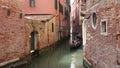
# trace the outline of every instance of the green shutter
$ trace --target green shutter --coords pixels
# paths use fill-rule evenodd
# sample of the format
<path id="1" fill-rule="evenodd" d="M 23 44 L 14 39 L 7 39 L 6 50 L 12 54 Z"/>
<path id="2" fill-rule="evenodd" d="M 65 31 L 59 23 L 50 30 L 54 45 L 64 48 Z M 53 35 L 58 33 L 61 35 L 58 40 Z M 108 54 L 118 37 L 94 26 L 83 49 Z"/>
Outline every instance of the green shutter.
<path id="1" fill-rule="evenodd" d="M 60 11 L 63 15 L 63 7 L 61 3 L 59 1 L 59 13 Z"/>
<path id="2" fill-rule="evenodd" d="M 56 10 L 57 8 L 57 0 L 55 0 L 54 2 L 54 6 Z"/>
<path id="3" fill-rule="evenodd" d="M 54 23 L 52 23 L 52 32 L 54 32 Z"/>
<path id="4" fill-rule="evenodd" d="M 35 44 L 34 35 L 34 31 L 33 33 L 32 31 L 30 40 L 31 46 L 31 50 L 35 50 L 34 42 Z"/>

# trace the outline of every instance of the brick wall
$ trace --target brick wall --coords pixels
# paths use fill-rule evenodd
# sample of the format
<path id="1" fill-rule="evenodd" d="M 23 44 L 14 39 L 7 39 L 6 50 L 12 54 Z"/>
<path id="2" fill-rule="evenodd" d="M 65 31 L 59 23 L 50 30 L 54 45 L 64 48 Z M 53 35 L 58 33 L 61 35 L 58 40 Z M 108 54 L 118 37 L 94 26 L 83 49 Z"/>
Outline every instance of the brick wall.
<path id="1" fill-rule="evenodd" d="M 3 62 L 13 59 L 25 56 L 26 53 L 25 34 L 24 19 L 22 18 L 21 20 L 20 16 L 22 5 L 22 1 L 20 0 L 0 0 L 0 56 L 1 54 L 0 59 L 0 63 Z M 7 14 L 8 8 L 10 10 L 10 14 L 8 17 Z"/>
<path id="2" fill-rule="evenodd" d="M 26 35 L 27 41 L 27 45 L 29 49 L 28 48 L 29 52 L 28 52 L 29 54 L 31 46 L 30 41 L 31 33 L 34 31 L 38 32 L 39 37 L 38 38 L 39 41 L 37 42 L 39 42 L 37 46 L 38 49 L 42 48 L 48 45 L 48 42 L 46 42 L 47 40 L 47 33 L 46 35 L 47 30 L 45 30 L 45 24 L 40 22 L 40 21 L 35 20 L 31 20 L 25 19 L 26 29 Z"/>
<path id="3" fill-rule="evenodd" d="M 73 26 L 72 24 L 73 30 L 72 29 L 74 35 L 76 32 L 82 34 L 82 30 L 81 27 L 82 29 L 81 25 L 82 23 L 80 21 L 80 13 L 78 12 L 81 12 L 80 7 L 81 3 L 80 2 L 82 1 L 75 0 L 72 5 L 72 11 L 71 12 L 73 16 L 72 20 Z"/>
<path id="4" fill-rule="evenodd" d="M 117 38 L 116 40 L 117 32 L 117 23 L 116 19 L 117 21 L 116 13 L 117 15 L 116 11 L 119 10 L 115 8 L 116 4 L 116 1 L 114 0 L 90 0 L 88 1 L 87 2 L 87 16 L 91 15 L 90 17 L 91 18 L 87 19 L 86 25 L 87 23 L 87 40 L 84 51 L 85 54 L 84 55 L 93 65 L 96 68 L 117 68 L 117 49 L 116 51 L 117 45 Z M 107 35 L 102 34 L 101 31 L 101 21 L 103 20 L 107 20 Z M 96 28 L 93 28 L 92 23 L 92 14 L 91 16 L 92 13 L 95 12 L 97 16 L 97 24 Z M 94 1 L 93 3 L 90 1 Z M 120 14 L 119 12 L 118 14 Z"/>
<path id="5" fill-rule="evenodd" d="M 47 39 L 49 40 L 48 45 L 51 45 L 58 41 L 58 27 L 59 27 L 57 22 L 56 21 L 55 17 L 53 18 L 48 22 L 46 23 L 47 33 L 49 38 Z M 53 33 L 52 31 L 52 22 L 54 25 Z"/>

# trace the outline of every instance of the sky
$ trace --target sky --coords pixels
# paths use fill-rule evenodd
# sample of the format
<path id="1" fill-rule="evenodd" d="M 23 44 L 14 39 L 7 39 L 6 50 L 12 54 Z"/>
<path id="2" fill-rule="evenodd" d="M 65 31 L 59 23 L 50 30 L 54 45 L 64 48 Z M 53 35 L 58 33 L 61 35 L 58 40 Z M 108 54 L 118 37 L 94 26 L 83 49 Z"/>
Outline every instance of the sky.
<path id="1" fill-rule="evenodd" d="M 71 0 L 71 5 L 74 1 L 75 0 Z"/>

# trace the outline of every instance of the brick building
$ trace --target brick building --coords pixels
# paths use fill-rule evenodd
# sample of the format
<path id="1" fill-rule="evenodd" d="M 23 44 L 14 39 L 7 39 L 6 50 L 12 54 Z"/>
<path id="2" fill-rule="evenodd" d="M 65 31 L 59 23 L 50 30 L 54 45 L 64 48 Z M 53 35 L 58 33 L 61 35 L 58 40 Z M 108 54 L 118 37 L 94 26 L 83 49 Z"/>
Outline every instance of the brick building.
<path id="1" fill-rule="evenodd" d="M 84 63 L 86 63 L 85 61 L 87 61 L 87 62 L 91 67 L 92 68 L 92 67 L 97 68 L 120 68 L 118 67 L 120 62 L 119 59 L 120 61 L 120 49 L 119 45 L 120 47 L 119 41 L 120 43 L 119 35 L 120 37 L 120 32 L 118 31 L 120 31 L 119 27 L 120 23 L 120 9 L 119 11 L 120 1 L 118 0 L 87 0 L 86 3 L 86 14 L 83 24 L 84 22 L 83 28 L 84 26 L 84 31 L 83 29 L 84 34 L 85 34 L 83 38 L 84 39 L 83 43 L 84 41 L 84 60 L 85 60 Z"/>
<path id="2" fill-rule="evenodd" d="M 69 35 L 70 31 L 69 32 L 70 28 L 70 13 L 71 9 L 70 4 L 70 0 L 61 0 L 57 1 L 59 2 L 58 8 L 59 6 L 58 10 L 57 10 L 60 16 L 59 17 L 59 22 L 61 22 L 60 26 L 60 30 L 62 33 L 61 34 L 62 38 L 63 38 Z"/>
<path id="3" fill-rule="evenodd" d="M 72 7 L 71 14 L 71 20 L 72 24 L 71 22 L 72 26 L 73 30 L 72 28 L 73 37 L 75 35 L 73 34 L 80 33 L 82 36 L 82 22 L 80 21 L 81 17 L 80 18 L 81 14 L 80 11 L 81 13 L 81 0 L 74 0 L 74 1 L 71 6 Z"/>
<path id="4" fill-rule="evenodd" d="M 47 0 L 0 0 L 0 27 L 1 25 L 0 34 L 0 66 L 3 66 L 12 62 L 14 62 L 19 60 L 22 58 L 24 58 L 28 55 L 35 50 L 47 47 L 51 45 L 65 37 L 69 35 L 69 19 L 70 5 L 70 1 L 68 0 Z"/>
<path id="5" fill-rule="evenodd" d="M 24 3 L 24 10 L 25 16 L 26 30 L 27 42 L 27 46 L 29 46 L 29 49 L 30 51 L 34 50 L 44 48 L 53 44 L 59 40 L 60 40 L 65 37 L 68 36 L 69 32 L 69 8 L 70 8 L 69 4 L 69 0 L 41 0 L 25 0 Z M 32 45 L 33 44 L 35 45 Z"/>
<path id="6" fill-rule="evenodd" d="M 19 59 L 24 57 L 26 54 L 27 48 L 26 50 L 25 31 L 24 19 L 23 16 L 24 16 L 22 12 L 23 4 L 22 6 L 22 1 L 20 0 L 0 0 L 0 28 L 1 26 L 0 31 L 0 66 L 2 66 L 11 62 L 13 62 L 19 60 Z"/>
<path id="7" fill-rule="evenodd" d="M 81 0 L 81 4 L 79 5 L 81 5 L 80 9 L 81 7 L 80 15 L 81 13 L 80 18 L 81 23 L 82 21 L 82 32 L 83 44 L 83 45 L 87 42 L 85 41 L 86 39 L 86 27 L 85 29 L 86 25 L 84 22 L 86 20 L 84 20 L 86 13 L 86 0 Z"/>

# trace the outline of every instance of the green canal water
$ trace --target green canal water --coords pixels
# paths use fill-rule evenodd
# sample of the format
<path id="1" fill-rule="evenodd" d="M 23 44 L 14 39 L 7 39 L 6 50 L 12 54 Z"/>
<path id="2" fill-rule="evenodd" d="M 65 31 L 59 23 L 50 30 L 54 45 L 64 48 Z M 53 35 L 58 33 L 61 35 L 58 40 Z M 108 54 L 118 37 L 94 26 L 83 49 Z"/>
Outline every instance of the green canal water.
<path id="1" fill-rule="evenodd" d="M 69 40 L 68 40 L 66 41 L 65 41 L 59 45 L 58 46 L 54 51 L 50 51 L 47 53 L 39 57 L 37 57 L 29 63 L 24 65 L 22 65 L 16 68 L 83 68 L 82 63 L 83 62 L 82 49 L 80 48 L 72 50 L 71 51 L 69 47 L 70 43 L 69 45 Z"/>

